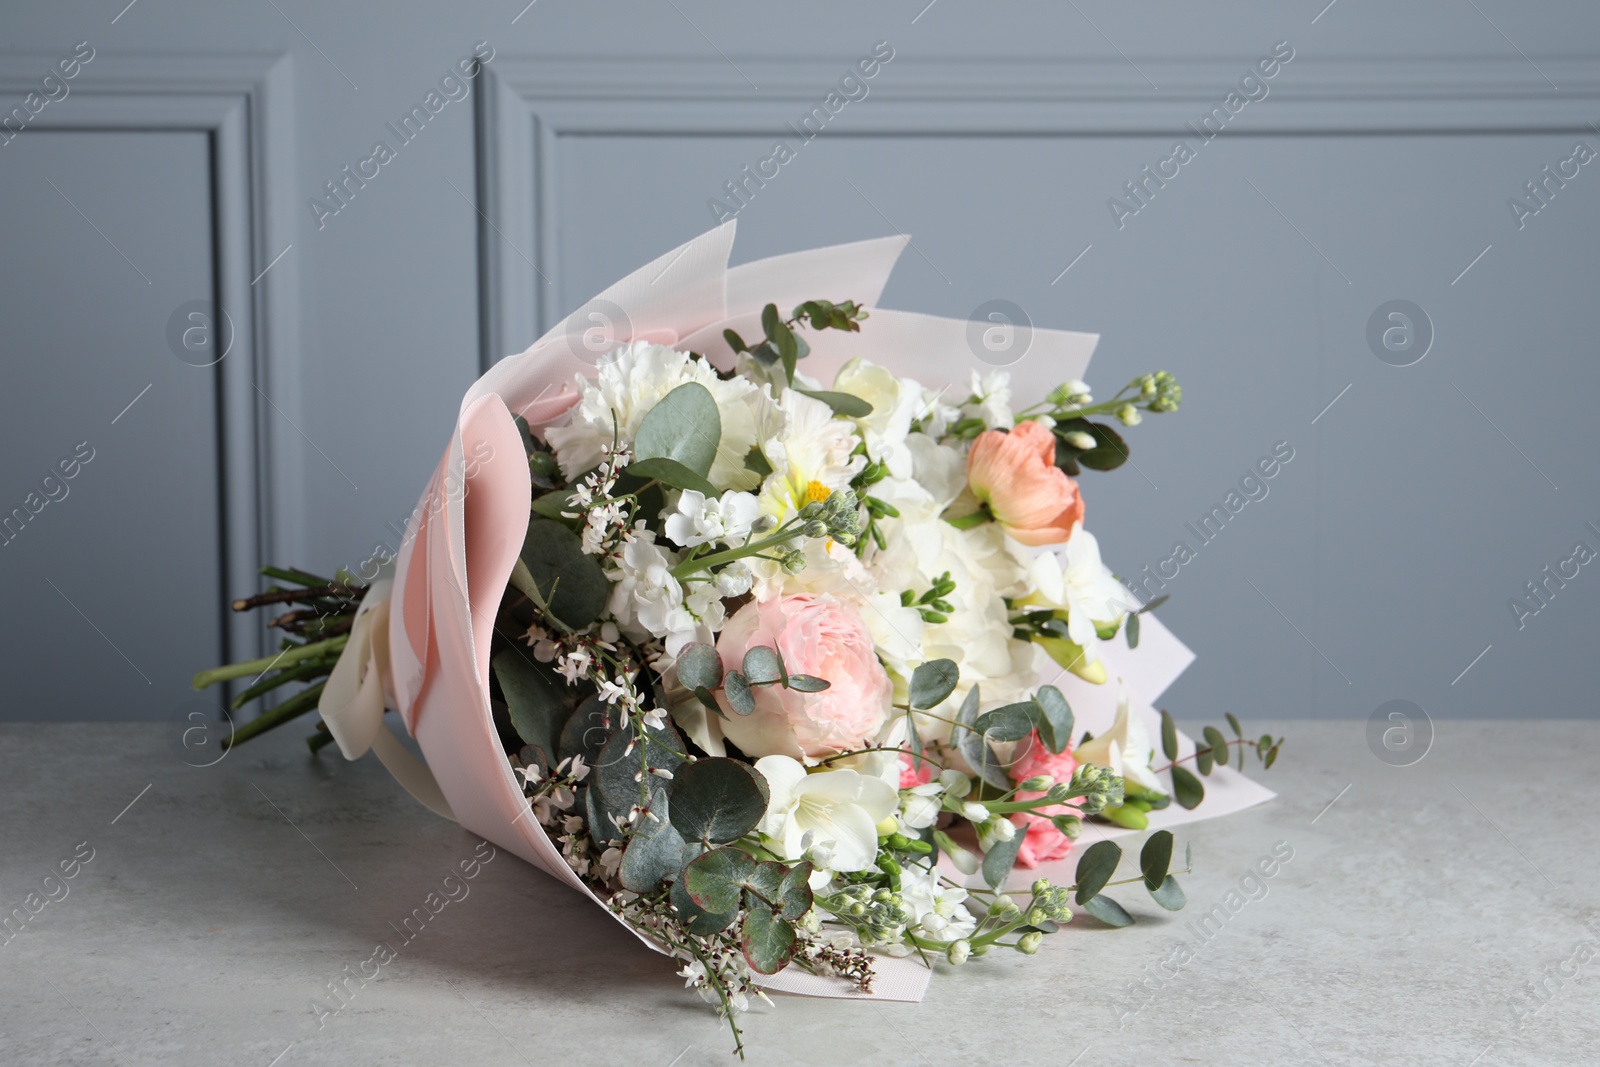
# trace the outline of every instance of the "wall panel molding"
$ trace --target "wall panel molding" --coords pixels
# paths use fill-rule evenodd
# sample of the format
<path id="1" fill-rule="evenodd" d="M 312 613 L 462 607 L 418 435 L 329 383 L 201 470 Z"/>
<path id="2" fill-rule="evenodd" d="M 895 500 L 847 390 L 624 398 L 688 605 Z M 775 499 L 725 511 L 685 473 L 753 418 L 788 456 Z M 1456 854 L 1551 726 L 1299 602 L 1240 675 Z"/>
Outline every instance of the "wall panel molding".
<path id="1" fill-rule="evenodd" d="M 287 420 L 301 421 L 297 258 L 292 250 L 263 275 L 262 271 L 293 242 L 295 230 L 293 96 L 289 55 L 115 55 L 102 50 L 71 83 L 70 96 L 36 115 L 21 137 L 35 130 L 201 132 L 210 138 L 215 297 L 232 319 L 235 343 L 218 367 L 217 417 L 221 432 L 221 586 L 232 591 L 254 589 L 262 560 L 301 558 L 305 526 L 300 495 L 293 481 L 301 468 L 300 439 Z M 0 93 L 14 99 L 36 88 L 40 72 L 48 70 L 59 56 L 10 54 L 0 58 Z M 260 620 L 218 606 L 229 658 L 259 655 L 265 640 Z"/>
<path id="2" fill-rule="evenodd" d="M 753 60 L 744 66 L 759 73 L 759 93 L 720 58 L 685 60 L 505 57 L 486 67 L 478 105 L 477 139 L 483 367 L 524 347 L 556 321 L 550 280 L 560 274 L 560 153 L 565 140 L 586 135 L 776 136 L 820 102 L 854 60 Z M 891 60 L 870 83 L 870 94 L 823 134 L 827 138 L 925 136 L 965 138 L 1178 135 L 1222 100 L 1257 59 L 1254 53 L 1230 60 L 1136 59 L 1141 74 L 1124 61 Z M 1299 54 L 1269 82 L 1270 95 L 1251 112 L 1249 126 L 1225 136 L 1255 136 L 1550 132 L 1596 135 L 1591 122 L 1600 112 L 1600 56 L 1331 60 Z"/>

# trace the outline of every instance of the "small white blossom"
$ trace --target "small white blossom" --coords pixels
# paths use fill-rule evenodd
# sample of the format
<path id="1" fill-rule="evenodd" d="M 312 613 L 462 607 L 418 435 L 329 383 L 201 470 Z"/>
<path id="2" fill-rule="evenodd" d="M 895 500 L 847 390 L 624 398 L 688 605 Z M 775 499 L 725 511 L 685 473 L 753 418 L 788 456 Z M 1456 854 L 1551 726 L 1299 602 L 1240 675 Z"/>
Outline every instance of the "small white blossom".
<path id="1" fill-rule="evenodd" d="M 666 536 L 674 543 L 685 548 L 713 542 L 740 543 L 750 534 L 752 525 L 760 513 L 757 498 L 748 492 L 726 491 L 720 499 L 712 499 L 695 490 L 684 490 L 680 495 L 676 510 L 668 514 L 665 521 Z"/>

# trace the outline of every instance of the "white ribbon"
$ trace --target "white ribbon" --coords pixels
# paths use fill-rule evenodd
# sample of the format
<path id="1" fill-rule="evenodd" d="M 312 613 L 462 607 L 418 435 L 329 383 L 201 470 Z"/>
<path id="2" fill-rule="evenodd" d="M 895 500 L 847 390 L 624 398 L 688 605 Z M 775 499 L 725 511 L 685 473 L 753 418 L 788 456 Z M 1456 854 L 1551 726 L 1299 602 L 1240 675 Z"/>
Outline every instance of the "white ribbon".
<path id="1" fill-rule="evenodd" d="M 345 759 L 354 761 L 370 750 L 413 797 L 439 815 L 456 820 L 431 770 L 404 746 L 394 732 L 384 724 L 390 666 L 389 647 L 389 617 L 393 580 L 386 578 L 373 582 L 356 613 L 349 639 L 327 681 L 317 708 Z"/>

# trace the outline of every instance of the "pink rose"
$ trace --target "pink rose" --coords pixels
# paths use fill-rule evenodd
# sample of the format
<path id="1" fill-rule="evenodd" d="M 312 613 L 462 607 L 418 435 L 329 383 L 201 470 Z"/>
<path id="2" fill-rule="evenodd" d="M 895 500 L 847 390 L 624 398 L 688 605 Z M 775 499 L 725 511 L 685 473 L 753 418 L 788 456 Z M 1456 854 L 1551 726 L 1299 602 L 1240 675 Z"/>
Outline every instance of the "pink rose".
<path id="1" fill-rule="evenodd" d="M 828 595 L 802 594 L 746 604 L 725 625 L 716 644 L 725 672 L 740 669 L 746 650 L 759 644 L 777 649 L 789 674 L 807 674 L 827 680 L 830 688 L 818 693 L 806 693 L 776 685 L 754 687 L 756 711 L 745 717 L 729 709 L 720 724 L 724 736 L 748 756 L 787 755 L 797 759 L 816 758 L 872 744 L 892 711 L 892 684 L 878 660 L 872 638 L 854 608 Z"/>
<path id="2" fill-rule="evenodd" d="M 1033 546 L 1064 543 L 1070 538 L 1074 524 L 1083 520 L 1084 508 L 1076 483 L 1055 465 L 1055 440 L 1053 432 L 1037 421 L 1025 421 L 1008 432 L 993 430 L 982 432 L 972 444 L 968 458 L 968 485 L 992 515 L 1017 541 Z"/>
<path id="3" fill-rule="evenodd" d="M 1012 816 L 1013 823 L 1027 834 L 1018 852 L 1017 865 L 1031 869 L 1043 863 L 1064 858 L 1073 849 L 1073 842 L 1054 827 L 1048 815 L 1071 814 L 1082 800 L 1073 800 L 1064 804 L 1041 809 L 1045 814 L 1017 813 Z M 1078 765 L 1069 748 L 1058 755 L 1051 752 L 1035 732 L 1019 743 L 1019 750 L 1025 750 L 1023 756 L 1014 763 L 1010 773 L 1016 782 L 1042 775 L 1061 783 L 1069 782 Z M 1017 800 L 1033 800 L 1045 793 L 1018 791 Z"/>

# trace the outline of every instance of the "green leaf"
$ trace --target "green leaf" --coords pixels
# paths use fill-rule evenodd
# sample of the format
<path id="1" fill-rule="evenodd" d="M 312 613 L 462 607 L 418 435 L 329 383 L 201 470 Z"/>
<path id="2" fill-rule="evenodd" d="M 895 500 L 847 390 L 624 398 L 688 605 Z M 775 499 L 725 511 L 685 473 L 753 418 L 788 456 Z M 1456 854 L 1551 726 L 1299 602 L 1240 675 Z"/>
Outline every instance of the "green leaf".
<path id="1" fill-rule="evenodd" d="M 1069 704 L 1059 689 L 1051 685 L 1044 685 L 1035 693 L 1035 702 L 1037 714 L 1036 726 L 1041 739 L 1052 753 L 1060 754 L 1070 745 L 1075 719 Z"/>
<path id="2" fill-rule="evenodd" d="M 747 347 L 743 339 L 738 333 L 731 329 L 724 329 L 723 336 L 726 342 L 734 352 L 739 353 L 747 351 Z"/>
<path id="3" fill-rule="evenodd" d="M 1270 769 L 1275 762 L 1279 751 L 1278 747 L 1275 743 L 1268 751 L 1264 759 L 1263 765 L 1263 769 Z"/>
<path id="4" fill-rule="evenodd" d="M 754 645 L 747 649 L 741 665 L 741 672 L 752 686 L 782 681 L 786 675 L 781 657 L 773 646 Z"/>
<path id="5" fill-rule="evenodd" d="M 922 663 L 914 669 L 909 685 L 909 701 L 912 708 L 919 710 L 928 710 L 943 702 L 954 690 L 959 680 L 959 670 L 954 661 L 947 659 L 936 659 Z"/>
<path id="6" fill-rule="evenodd" d="M 1151 600 L 1138 610 L 1138 614 L 1150 613 L 1154 611 L 1163 604 L 1169 600 L 1170 596 L 1165 593 Z"/>
<path id="7" fill-rule="evenodd" d="M 520 557 L 549 613 L 558 622 L 570 629 L 581 629 L 593 623 L 604 610 L 609 600 L 611 588 L 596 557 L 583 552 L 580 537 L 563 523 L 540 517 L 529 522 Z"/>
<path id="8" fill-rule="evenodd" d="M 671 903 L 677 908 L 679 920 L 688 932 L 700 936 L 709 936 L 727 928 L 737 916 L 737 907 L 721 913 L 708 912 L 695 903 L 684 886 L 684 881 L 681 877 L 672 886 L 670 893 Z"/>
<path id="9" fill-rule="evenodd" d="M 742 926 L 740 943 L 745 957 L 753 971 L 762 974 L 774 974 L 788 964 L 794 953 L 797 942 L 796 931 L 791 923 L 778 917 L 764 908 L 754 908 L 747 912 Z"/>
<path id="10" fill-rule="evenodd" d="M 813 693 L 825 691 L 831 686 L 827 680 L 815 676 L 804 674 L 790 674 L 785 682 L 786 687 L 800 692 Z"/>
<path id="11" fill-rule="evenodd" d="M 1003 706 L 982 714 L 973 723 L 974 729 L 991 741 L 1006 742 L 1017 741 L 1028 736 L 1033 731 L 1035 722 L 1039 715 L 1036 704 L 1032 700 Z"/>
<path id="12" fill-rule="evenodd" d="M 579 510 L 570 504 L 571 490 L 562 489 L 543 494 L 533 499 L 531 507 L 533 513 L 565 524 L 574 521 L 562 513 Z"/>
<path id="13" fill-rule="evenodd" d="M 724 693 L 732 709 L 742 717 L 753 713 L 756 705 L 754 696 L 750 688 L 750 683 L 740 671 L 729 671 L 724 677 Z"/>
<path id="14" fill-rule="evenodd" d="M 773 472 L 771 465 L 758 446 L 753 446 L 746 455 L 744 461 L 745 468 L 764 478 Z"/>
<path id="15" fill-rule="evenodd" d="M 653 479 L 674 488 L 697 491 L 708 497 L 717 497 L 717 490 L 711 482 L 677 460 L 664 457 L 658 457 L 634 462 L 626 469 L 628 474 L 647 479 Z"/>
<path id="16" fill-rule="evenodd" d="M 1165 756 L 1169 761 L 1177 760 L 1179 753 L 1177 730 L 1175 721 L 1169 712 L 1164 709 L 1160 711 L 1161 725 L 1160 729 L 1162 749 Z"/>
<path id="17" fill-rule="evenodd" d="M 1122 854 L 1121 847 L 1110 841 L 1099 841 L 1090 846 L 1080 858 L 1075 875 L 1076 884 L 1075 901 L 1080 905 L 1097 895 L 1114 874 Z"/>
<path id="18" fill-rule="evenodd" d="M 1140 867 L 1146 886 L 1153 894 L 1166 879 L 1170 866 L 1174 844 L 1173 834 L 1166 830 L 1159 830 L 1145 842 L 1140 854 Z"/>
<path id="19" fill-rule="evenodd" d="M 957 715 L 958 726 L 951 731 L 952 741 L 968 764 L 987 784 L 1003 791 L 1011 789 L 1011 784 L 998 757 L 975 728 L 980 706 L 980 688 L 975 684 L 965 699 Z"/>
<path id="20" fill-rule="evenodd" d="M 1230 727 L 1234 731 L 1236 738 L 1243 740 L 1244 736 L 1240 722 L 1231 712 L 1225 713 L 1225 717 Z"/>
<path id="21" fill-rule="evenodd" d="M 1213 749 L 1215 759 L 1219 764 L 1226 765 L 1229 758 L 1229 744 L 1225 735 L 1214 726 L 1206 726 L 1203 730 L 1203 736 L 1208 745 Z"/>
<path id="22" fill-rule="evenodd" d="M 1010 840 L 995 842 L 984 855 L 981 868 L 984 879 L 991 888 L 997 888 L 1002 885 L 1013 869 L 1020 848 L 1026 837 L 1026 828 L 1018 827 Z"/>
<path id="23" fill-rule="evenodd" d="M 642 815 L 624 850 L 618 874 L 623 887 L 638 893 L 646 893 L 658 888 L 663 881 L 678 874 L 683 866 L 688 845 L 670 820 L 671 813 L 668 795 L 659 793 L 648 814 Z"/>
<path id="24" fill-rule="evenodd" d="M 1158 905 L 1169 911 L 1179 911 L 1187 904 L 1186 897 L 1178 883 L 1172 875 L 1168 875 L 1157 888 L 1150 890 L 1151 895 Z"/>
<path id="25" fill-rule="evenodd" d="M 647 743 L 636 743 L 632 729 L 615 730 L 600 752 L 589 780 L 591 788 L 598 787 L 607 811 L 622 816 L 633 806 L 641 803 L 642 786 L 648 786 L 652 794 L 665 791 L 666 781 L 648 773 L 640 780 L 635 778 L 644 771 L 646 758 L 650 767 L 675 773 L 683 763 L 684 741 L 670 725 L 660 728 L 646 727 Z"/>
<path id="26" fill-rule="evenodd" d="M 678 678 L 683 685 L 693 691 L 700 688 L 715 689 L 722 683 L 723 671 L 720 656 L 712 645 L 701 642 L 687 644 L 680 652 L 676 662 Z"/>
<path id="27" fill-rule="evenodd" d="M 684 867 L 682 882 L 688 894 L 697 907 L 714 914 L 734 912 L 740 907 L 743 898 L 744 884 L 752 875 L 757 864 L 747 853 L 735 848 L 725 847 L 707 851 Z"/>
<path id="28" fill-rule="evenodd" d="M 1107 925 L 1119 928 L 1129 926 L 1134 923 L 1132 916 L 1113 899 L 1102 895 L 1098 895 L 1080 903 L 1082 908 L 1089 915 Z"/>
<path id="29" fill-rule="evenodd" d="M 540 750 L 548 762 L 554 763 L 561 729 L 571 714 L 571 692 L 553 672 L 534 661 L 526 648 L 507 645 L 490 663 L 505 698 L 511 723 L 522 741 Z"/>
<path id="30" fill-rule="evenodd" d="M 872 414 L 874 409 L 870 403 L 852 394 L 834 391 L 799 389 L 797 391 L 827 404 L 837 415 L 849 418 L 864 418 Z"/>
<path id="31" fill-rule="evenodd" d="M 1074 460 L 1083 466 L 1093 470 L 1106 471 L 1114 470 L 1124 464 L 1128 457 L 1128 450 L 1122 437 L 1107 425 L 1076 418 L 1056 424 L 1055 431 L 1059 440 L 1063 440 L 1067 434 L 1074 432 L 1084 432 L 1093 437 L 1096 443 L 1094 448 L 1082 451 L 1075 451 Z"/>
<path id="32" fill-rule="evenodd" d="M 1198 778 L 1182 766 L 1173 766 L 1172 775 L 1175 798 L 1180 806 L 1187 810 L 1192 810 L 1201 803 L 1204 797 L 1204 787 Z"/>
<path id="33" fill-rule="evenodd" d="M 727 717 L 715 695 L 710 689 L 702 686 L 695 688 L 694 692 L 697 698 L 706 709 L 713 712 L 721 718 L 726 719 Z"/>
<path id="34" fill-rule="evenodd" d="M 677 768 L 668 790 L 672 803 L 670 814 L 673 825 L 687 840 L 721 844 L 734 841 L 755 828 L 765 814 L 769 793 L 765 778 L 750 765 L 730 758 L 706 758 Z"/>
<path id="35" fill-rule="evenodd" d="M 810 910 L 814 900 L 808 881 L 814 867 L 807 861 L 791 867 L 777 861 L 765 861 L 757 864 L 744 886 L 750 894 L 745 901 L 750 908 L 768 908 L 784 919 L 798 919 Z"/>
<path id="36" fill-rule="evenodd" d="M 1141 626 L 1138 613 L 1131 613 L 1126 617 L 1124 628 L 1126 642 L 1129 649 L 1137 649 L 1139 642 Z"/>
<path id="37" fill-rule="evenodd" d="M 766 338 L 773 339 L 781 323 L 781 317 L 778 309 L 775 304 L 770 303 L 764 306 L 761 316 L 761 323 Z"/>
<path id="38" fill-rule="evenodd" d="M 1195 755 L 1197 769 L 1202 776 L 1209 776 L 1212 772 L 1215 762 L 1215 751 L 1207 745 L 1198 745 Z"/>
<path id="39" fill-rule="evenodd" d="M 609 737 L 608 706 L 596 696 L 590 696 L 581 703 L 576 710 L 566 721 L 560 733 L 558 748 L 558 759 L 566 759 L 580 755 L 591 768 L 597 763 L 599 753 Z"/>
<path id="40" fill-rule="evenodd" d="M 809 881 L 814 869 L 809 860 L 789 867 L 779 887 L 779 899 L 783 902 L 778 917 L 791 921 L 798 920 L 811 910 L 814 902 L 814 896 Z"/>
<path id="41" fill-rule="evenodd" d="M 641 461 L 668 460 L 704 479 L 714 462 L 722 432 L 720 413 L 710 390 L 697 382 L 688 382 L 675 388 L 659 401 L 643 418 L 634 439 L 635 463 L 629 468 L 633 473 L 666 480 L 660 472 L 642 467 Z"/>

